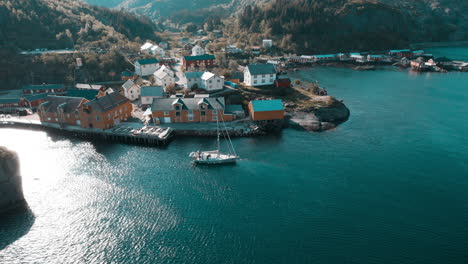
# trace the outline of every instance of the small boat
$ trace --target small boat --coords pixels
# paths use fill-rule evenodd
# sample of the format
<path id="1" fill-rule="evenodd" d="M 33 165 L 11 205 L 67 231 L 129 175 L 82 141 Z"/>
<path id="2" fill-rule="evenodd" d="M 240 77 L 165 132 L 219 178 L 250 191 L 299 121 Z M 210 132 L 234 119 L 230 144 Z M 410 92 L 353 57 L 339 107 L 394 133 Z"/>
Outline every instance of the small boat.
<path id="1" fill-rule="evenodd" d="M 222 132 L 220 131 L 219 122 L 217 122 L 217 144 L 218 146 L 217 150 L 207 151 L 198 151 L 190 153 L 189 156 L 193 158 L 193 163 L 196 164 L 203 165 L 201 164 L 209 165 L 232 164 L 236 163 L 239 158 L 236 153 L 228 132 L 225 124 L 223 120 L 224 129 Z M 220 152 L 220 139 L 221 133 L 226 140 L 229 153 L 225 154 Z"/>

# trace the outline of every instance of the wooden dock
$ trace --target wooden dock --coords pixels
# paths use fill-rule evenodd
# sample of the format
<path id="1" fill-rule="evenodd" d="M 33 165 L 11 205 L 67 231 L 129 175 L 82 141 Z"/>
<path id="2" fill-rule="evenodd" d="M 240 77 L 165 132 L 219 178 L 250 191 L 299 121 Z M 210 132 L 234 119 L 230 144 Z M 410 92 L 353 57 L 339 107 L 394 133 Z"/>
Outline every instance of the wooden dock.
<path id="1" fill-rule="evenodd" d="M 39 130 L 61 135 L 70 136 L 86 140 L 112 142 L 137 145 L 157 147 L 166 147 L 173 137 L 173 131 L 170 127 L 165 129 L 154 127 L 148 127 L 134 128 L 123 123 L 112 129 L 103 130 L 82 128 L 78 126 L 71 126 L 52 123 L 43 123 L 35 121 L 23 120 L 10 120 L 0 120 L 0 128 L 19 128 L 24 129 Z"/>

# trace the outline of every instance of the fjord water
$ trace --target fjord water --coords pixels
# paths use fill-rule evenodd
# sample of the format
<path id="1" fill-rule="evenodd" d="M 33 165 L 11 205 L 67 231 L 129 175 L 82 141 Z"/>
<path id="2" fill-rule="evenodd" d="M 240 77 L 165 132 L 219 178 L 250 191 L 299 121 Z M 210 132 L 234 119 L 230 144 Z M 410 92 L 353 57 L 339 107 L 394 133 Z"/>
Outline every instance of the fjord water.
<path id="1" fill-rule="evenodd" d="M 18 152 L 21 159 L 25 194 L 30 211 L 0 218 L 0 263 L 425 263 L 466 263 L 468 239 L 468 73 L 437 74 L 433 73 L 413 74 L 408 71 L 390 68 L 363 72 L 348 69 L 319 67 L 297 73 L 294 77 L 318 81 L 351 108 L 351 119 L 334 130 L 322 133 L 311 133 L 289 129 L 275 136 L 235 139 L 234 143 L 243 160 L 235 166 L 209 168 L 192 166 L 187 156 L 192 150 L 214 148 L 215 140 L 198 138 L 177 139 L 166 149 L 88 142 L 47 135 L 42 132 L 6 129 L 0 130 L 0 143 Z"/>

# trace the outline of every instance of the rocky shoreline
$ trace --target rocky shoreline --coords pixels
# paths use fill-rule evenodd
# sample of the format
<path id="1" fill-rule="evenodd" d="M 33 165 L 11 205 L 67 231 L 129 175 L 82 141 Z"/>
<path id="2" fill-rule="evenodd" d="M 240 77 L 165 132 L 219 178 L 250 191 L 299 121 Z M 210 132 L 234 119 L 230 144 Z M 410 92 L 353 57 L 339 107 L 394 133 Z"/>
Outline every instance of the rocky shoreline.
<path id="1" fill-rule="evenodd" d="M 15 152 L 11 151 L 4 147 L 0 147 L 0 214 L 5 213 L 11 210 L 25 205 L 26 203 L 23 195 L 22 186 L 22 182 L 20 174 L 18 157 Z"/>
<path id="2" fill-rule="evenodd" d="M 320 132 L 336 128 L 340 124 L 348 120 L 350 116 L 350 110 L 340 101 L 335 101 L 332 105 L 328 106 L 318 107 L 306 109 L 302 109 L 297 111 L 292 111 L 288 112 L 289 125 L 294 128 L 298 128 L 313 132 Z"/>

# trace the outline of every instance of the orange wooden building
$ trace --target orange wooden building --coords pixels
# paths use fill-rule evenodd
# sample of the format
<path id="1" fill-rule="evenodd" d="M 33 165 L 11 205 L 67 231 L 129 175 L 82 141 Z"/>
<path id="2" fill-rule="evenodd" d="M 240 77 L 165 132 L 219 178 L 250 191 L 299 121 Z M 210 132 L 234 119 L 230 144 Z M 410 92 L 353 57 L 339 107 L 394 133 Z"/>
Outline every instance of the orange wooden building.
<path id="1" fill-rule="evenodd" d="M 81 97 L 57 96 L 48 96 L 45 100 L 39 107 L 38 112 L 41 122 L 80 126 L 84 128 L 91 128 L 108 129 L 131 117 L 132 110 L 132 106 L 129 100 L 119 93 L 113 93 L 91 100 Z"/>
<path id="2" fill-rule="evenodd" d="M 268 120 L 272 120 L 283 119 L 285 111 L 283 105 L 282 100 L 277 99 L 273 100 L 255 100 L 250 102 L 248 106 L 251 119 L 255 121 Z"/>
<path id="3" fill-rule="evenodd" d="M 119 124 L 131 117 L 132 109 L 132 105 L 129 99 L 119 93 L 114 92 L 110 94 L 103 96 L 82 104 L 80 111 L 81 126 L 87 128 L 92 128 L 107 129 Z"/>
<path id="4" fill-rule="evenodd" d="M 224 98 L 177 98 L 161 99 L 155 98 L 151 107 L 153 120 L 155 124 L 168 123 L 179 123 L 202 122 L 233 121 L 233 115 L 224 113 L 225 105 Z"/>

